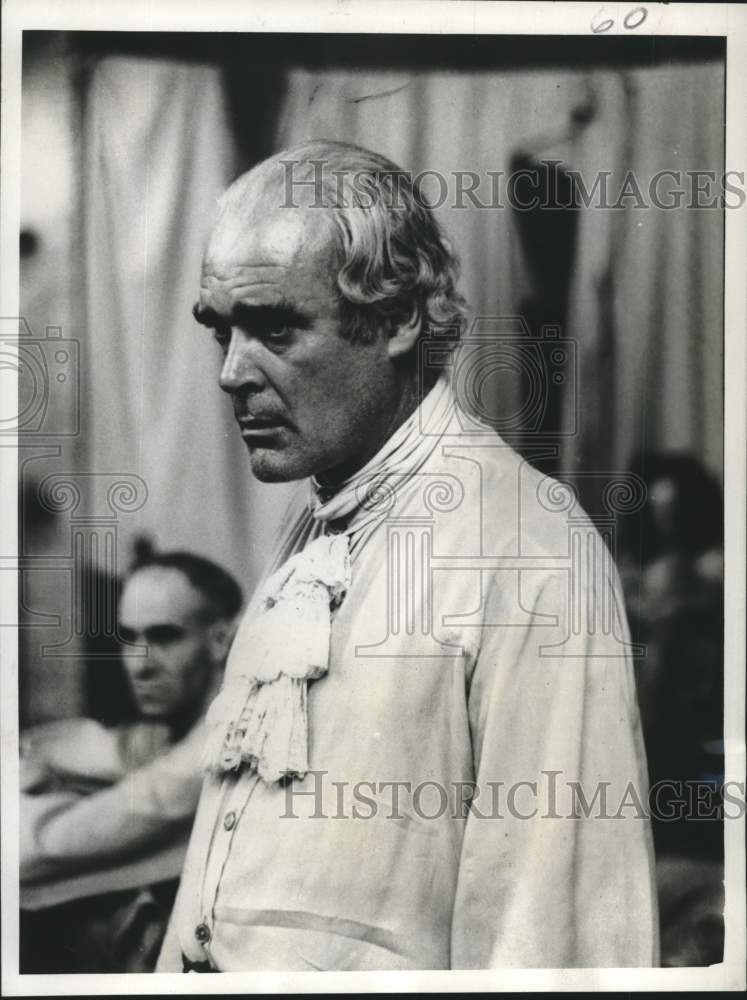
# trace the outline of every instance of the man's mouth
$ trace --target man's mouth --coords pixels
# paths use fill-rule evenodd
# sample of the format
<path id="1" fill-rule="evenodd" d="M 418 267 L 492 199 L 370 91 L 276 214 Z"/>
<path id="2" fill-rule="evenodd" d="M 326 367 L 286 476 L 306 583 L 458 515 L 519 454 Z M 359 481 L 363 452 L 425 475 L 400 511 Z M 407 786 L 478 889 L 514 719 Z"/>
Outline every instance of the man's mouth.
<path id="1" fill-rule="evenodd" d="M 281 417 L 277 416 L 267 416 L 265 417 L 238 417 L 237 419 L 241 432 L 243 438 L 270 436 L 276 434 L 283 428 L 288 426 L 287 422 Z"/>
<path id="2" fill-rule="evenodd" d="M 152 681 L 133 681 L 133 688 L 136 694 L 142 696 L 158 697 L 163 695 L 165 692 L 164 686 L 160 682 Z"/>

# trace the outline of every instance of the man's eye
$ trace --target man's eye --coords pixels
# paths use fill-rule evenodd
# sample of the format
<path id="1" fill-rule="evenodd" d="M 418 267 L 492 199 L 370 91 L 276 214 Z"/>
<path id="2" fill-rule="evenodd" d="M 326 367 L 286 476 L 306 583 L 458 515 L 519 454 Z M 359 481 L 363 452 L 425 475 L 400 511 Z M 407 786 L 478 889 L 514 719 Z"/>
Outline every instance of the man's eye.
<path id="1" fill-rule="evenodd" d="M 272 328 L 269 328 L 264 331 L 264 338 L 271 342 L 280 342 L 289 338 L 292 331 L 290 326 L 285 325 Z"/>

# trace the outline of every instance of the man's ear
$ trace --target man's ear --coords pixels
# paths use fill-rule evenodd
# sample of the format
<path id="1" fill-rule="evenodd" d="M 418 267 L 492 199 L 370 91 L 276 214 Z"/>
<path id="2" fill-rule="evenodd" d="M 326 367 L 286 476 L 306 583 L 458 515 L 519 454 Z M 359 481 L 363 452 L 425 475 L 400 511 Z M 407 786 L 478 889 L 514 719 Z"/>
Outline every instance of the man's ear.
<path id="1" fill-rule="evenodd" d="M 388 342 L 388 354 L 391 359 L 399 358 L 411 351 L 414 347 L 419 337 L 421 326 L 421 316 L 420 311 L 416 306 L 408 319 L 400 323 L 393 329 Z"/>
<path id="2" fill-rule="evenodd" d="M 220 619 L 210 624 L 207 631 L 208 644 L 212 658 L 217 663 L 222 663 L 226 658 L 232 642 L 236 629 L 236 621 L 232 619 Z"/>

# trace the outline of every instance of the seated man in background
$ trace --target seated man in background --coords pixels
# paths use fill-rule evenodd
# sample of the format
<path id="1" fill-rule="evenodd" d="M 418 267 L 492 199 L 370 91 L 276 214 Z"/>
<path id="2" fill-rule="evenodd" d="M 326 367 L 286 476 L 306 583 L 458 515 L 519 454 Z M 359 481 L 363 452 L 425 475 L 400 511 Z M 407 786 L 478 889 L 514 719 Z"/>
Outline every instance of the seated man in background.
<path id="1" fill-rule="evenodd" d="M 140 718 L 133 723 L 108 729 L 88 718 L 67 719 L 32 727 L 21 736 L 20 872 L 21 884 L 21 972 L 103 972 L 150 971 L 155 961 L 178 882 L 187 838 L 198 799 L 203 715 L 220 683 L 224 663 L 243 593 L 232 576 L 211 561 L 186 552 L 146 553 L 126 579 L 119 607 L 120 637 L 134 647 L 123 658 Z"/>

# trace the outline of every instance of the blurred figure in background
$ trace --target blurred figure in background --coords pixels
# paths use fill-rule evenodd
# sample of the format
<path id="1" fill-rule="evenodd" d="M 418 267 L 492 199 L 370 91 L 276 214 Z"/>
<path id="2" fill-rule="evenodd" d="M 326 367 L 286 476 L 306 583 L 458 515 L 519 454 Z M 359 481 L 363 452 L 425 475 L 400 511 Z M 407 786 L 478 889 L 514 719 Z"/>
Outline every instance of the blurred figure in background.
<path id="1" fill-rule="evenodd" d="M 647 645 L 646 655 L 638 665 L 639 696 L 649 752 L 649 764 L 653 780 L 657 775 L 657 752 L 685 737 L 691 745 L 709 746 L 721 738 L 723 683 L 723 500 L 720 485 L 695 458 L 687 454 L 643 452 L 635 457 L 630 470 L 647 484 L 647 499 L 641 510 L 625 519 L 620 534 L 620 569 L 632 631 L 636 641 Z"/>
<path id="2" fill-rule="evenodd" d="M 660 452 L 641 452 L 633 460 L 630 471 L 641 478 L 647 485 L 647 498 L 642 510 L 626 519 L 621 536 L 621 562 L 631 623 L 638 621 L 643 630 L 649 630 L 683 609 L 690 611 L 695 607 L 709 609 L 719 602 L 723 580 L 723 499 L 720 485 L 698 460 L 687 454 Z"/>
<path id="3" fill-rule="evenodd" d="M 199 761 L 203 743 L 202 716 L 217 690 L 242 599 L 240 587 L 227 572 L 207 559 L 185 552 L 154 553 L 143 551 L 124 584 L 119 607 L 120 634 L 126 643 L 124 660 L 137 719 L 109 728 L 90 718 L 66 719 L 33 727 L 21 735 L 21 972 L 149 972 L 154 965 L 173 900 L 200 788 Z"/>
<path id="4" fill-rule="evenodd" d="M 630 467 L 647 485 L 647 500 L 642 509 L 623 523 L 620 566 L 634 641 L 645 644 L 646 654 L 638 663 L 637 678 L 652 789 L 661 786 L 653 819 L 660 901 L 662 960 L 663 965 L 705 965 L 723 960 L 723 823 L 717 816 L 724 777 L 723 736 L 724 663 L 723 658 L 723 499 L 721 486 L 696 459 L 688 454 L 641 452 Z M 700 802 L 700 819 L 693 818 L 693 804 Z"/>

